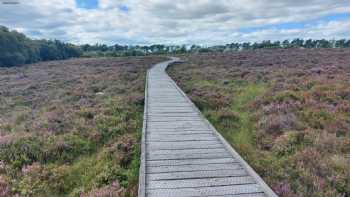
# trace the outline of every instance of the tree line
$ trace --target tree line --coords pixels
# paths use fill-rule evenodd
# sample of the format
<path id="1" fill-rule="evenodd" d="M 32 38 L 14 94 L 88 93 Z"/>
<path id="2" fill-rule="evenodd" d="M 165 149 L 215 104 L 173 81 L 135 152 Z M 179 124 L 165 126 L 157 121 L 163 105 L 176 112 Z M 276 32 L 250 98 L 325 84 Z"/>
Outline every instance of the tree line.
<path id="1" fill-rule="evenodd" d="M 210 52 L 227 52 L 231 51 L 254 50 L 258 49 L 289 48 L 350 48 L 350 40 L 343 39 L 337 40 L 331 40 L 321 39 L 317 40 L 309 39 L 306 40 L 298 38 L 297 39 L 280 41 L 272 41 L 268 40 L 260 42 L 253 42 L 234 43 L 223 45 L 210 46 L 190 45 L 161 45 L 161 44 L 146 46 L 138 46 L 140 45 L 130 46 L 114 45 L 108 46 L 104 44 L 98 44 L 92 45 L 86 44 L 81 46 L 84 53 L 84 56 L 88 57 L 101 56 L 136 56 L 154 54 L 174 54 Z"/>
<path id="2" fill-rule="evenodd" d="M 248 42 L 244 43 L 234 43 L 228 44 L 224 46 L 219 46 L 213 47 L 219 50 L 228 50 L 226 49 L 235 50 L 249 50 L 254 49 L 275 48 L 350 48 L 350 40 L 343 39 L 337 40 L 316 39 L 316 40 L 312 39 L 308 39 L 304 40 L 305 39 L 296 38 L 298 39 L 280 41 L 275 41 L 273 42 L 269 40 L 264 41 L 260 42 L 256 42 L 252 43 Z"/>
<path id="3" fill-rule="evenodd" d="M 40 61 L 57 60 L 66 59 L 74 57 L 81 57 L 82 51 L 79 46 L 76 46 L 72 44 L 66 43 L 56 40 L 33 40 L 27 37 L 23 34 L 16 31 L 11 31 L 7 28 L 3 26 L 0 26 L 0 66 L 12 66 L 25 64 L 30 63 L 34 63 Z"/>
<path id="4" fill-rule="evenodd" d="M 142 46 L 140 45 L 121 45 L 117 44 L 109 46 L 105 44 L 97 44 L 93 45 L 87 44 L 83 44 L 85 45 L 81 45 L 81 48 L 84 53 L 84 57 L 107 56 L 107 57 L 112 56 L 112 57 L 129 56 L 140 56 L 154 54 L 160 55 L 163 54 L 178 54 L 191 52 L 187 50 L 186 45 L 164 45 L 160 44 L 152 45 L 147 46 L 147 45 Z"/>
<path id="5" fill-rule="evenodd" d="M 58 40 L 33 40 L 27 37 L 23 34 L 16 31 L 10 31 L 7 27 L 0 26 L 0 66 L 11 66 L 42 61 L 66 59 L 74 57 L 108 57 L 131 56 L 136 56 L 168 54 L 200 53 L 211 52 L 232 52 L 246 50 L 248 50 L 282 48 L 350 48 L 350 40 L 345 39 L 335 40 L 317 39 L 319 40 L 308 39 L 304 40 L 299 38 L 291 40 L 277 41 L 272 41 L 268 40 L 260 42 L 253 42 L 234 43 L 223 45 L 210 46 L 190 45 L 166 45 L 158 44 L 146 46 L 138 45 L 121 45 L 117 44 L 109 46 L 105 44 L 96 44 L 92 45 L 88 44 L 80 45 L 74 45 L 69 43 L 65 43 Z"/>

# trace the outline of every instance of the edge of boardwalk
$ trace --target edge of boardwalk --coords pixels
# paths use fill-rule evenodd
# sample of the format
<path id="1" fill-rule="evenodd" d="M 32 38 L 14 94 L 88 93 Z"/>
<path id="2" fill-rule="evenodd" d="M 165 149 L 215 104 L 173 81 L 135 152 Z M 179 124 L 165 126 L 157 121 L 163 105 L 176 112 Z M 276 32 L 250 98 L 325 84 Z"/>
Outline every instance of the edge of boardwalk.
<path id="1" fill-rule="evenodd" d="M 141 197 L 145 197 L 146 195 L 145 187 L 146 183 L 146 145 L 145 141 L 146 137 L 147 121 L 147 115 L 148 95 L 148 82 L 149 70 L 147 70 L 145 82 L 144 104 L 143 124 L 142 130 L 141 145 L 140 167 L 139 170 L 139 181 L 138 196 Z"/>
<path id="2" fill-rule="evenodd" d="M 272 197 L 278 197 L 274 192 L 265 182 L 255 171 L 234 149 L 223 137 L 209 121 L 208 121 L 197 107 L 187 96 L 171 77 L 167 73 L 165 69 L 165 74 L 169 77 L 176 88 L 182 95 L 191 105 L 192 108 L 197 112 L 200 117 L 211 130 L 219 139 L 232 156 L 237 159 L 251 177 L 252 176 L 260 186 L 266 195 Z M 141 149 L 141 158 L 139 174 L 139 182 L 138 197 L 146 197 L 146 193 L 145 189 L 146 183 L 146 172 L 145 174 L 146 166 L 146 149 L 145 144 L 147 125 L 147 115 L 148 93 L 148 85 L 149 69 L 146 76 L 145 93 L 143 124 L 142 132 Z M 174 63 L 181 62 L 178 58 L 171 58 L 171 60 L 165 62 L 169 62 L 167 67 Z"/>

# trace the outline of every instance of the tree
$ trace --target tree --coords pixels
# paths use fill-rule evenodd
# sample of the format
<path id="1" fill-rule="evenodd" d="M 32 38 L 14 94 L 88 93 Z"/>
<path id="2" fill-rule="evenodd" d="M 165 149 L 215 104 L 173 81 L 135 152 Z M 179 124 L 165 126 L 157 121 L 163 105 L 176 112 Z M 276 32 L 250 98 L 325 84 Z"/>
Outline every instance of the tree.
<path id="1" fill-rule="evenodd" d="M 301 39 L 297 38 L 297 39 L 292 40 L 292 42 L 290 43 L 292 47 L 297 48 L 303 47 L 303 45 L 304 41 Z"/>
<path id="2" fill-rule="evenodd" d="M 350 48 L 350 40 L 348 40 L 346 41 L 344 46 L 346 47 L 344 48 Z"/>
<path id="3" fill-rule="evenodd" d="M 306 48 L 315 48 L 317 46 L 316 42 L 311 39 L 309 39 L 305 41 L 304 46 Z"/>
<path id="4" fill-rule="evenodd" d="M 289 40 L 284 40 L 282 43 L 282 47 L 285 48 L 290 48 L 290 44 Z"/>
<path id="5" fill-rule="evenodd" d="M 345 48 L 346 46 L 346 39 L 340 39 L 342 40 L 337 40 L 335 43 L 335 47 L 338 48 Z"/>
<path id="6" fill-rule="evenodd" d="M 73 57 L 79 57 L 82 53 L 79 47 L 74 45 L 61 42 L 57 40 L 53 41 L 41 40 L 32 40 L 28 38 L 23 34 L 16 31 L 10 31 L 7 27 L 0 26 L 0 66 L 13 66 L 27 63 L 31 63 L 36 62 L 42 60 L 48 60 L 65 59 Z"/>
<path id="7" fill-rule="evenodd" d="M 251 43 L 249 42 L 244 42 L 246 43 L 242 43 L 241 48 L 244 50 L 250 49 L 251 47 Z"/>
<path id="8" fill-rule="evenodd" d="M 330 41 L 324 39 L 316 41 L 318 42 L 318 48 L 331 48 L 332 46 L 330 42 Z"/>

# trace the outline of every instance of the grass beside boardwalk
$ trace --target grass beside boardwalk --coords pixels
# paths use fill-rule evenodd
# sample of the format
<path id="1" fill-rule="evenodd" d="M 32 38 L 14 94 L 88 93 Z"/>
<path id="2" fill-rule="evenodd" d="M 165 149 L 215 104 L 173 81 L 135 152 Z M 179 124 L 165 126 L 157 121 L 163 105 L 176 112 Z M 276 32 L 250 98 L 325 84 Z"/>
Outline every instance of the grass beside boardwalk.
<path id="1" fill-rule="evenodd" d="M 133 57 L 131 58 L 98 58 L 48 62 L 16 67 L 0 69 L 0 196 L 11 196 L 17 194 L 21 196 L 111 196 L 137 196 L 139 157 L 139 145 L 143 113 L 144 86 L 146 69 L 153 64 L 166 59 L 159 57 Z"/>
<path id="2" fill-rule="evenodd" d="M 174 66 L 169 69 L 170 74 L 191 98 L 209 120 L 217 129 L 263 178 L 279 196 L 346 196 L 350 194 L 350 67 L 348 63 L 350 59 L 350 50 L 324 49 L 311 50 L 295 49 L 287 50 L 261 50 L 222 54 L 203 54 L 193 55 L 182 57 L 188 62 Z"/>

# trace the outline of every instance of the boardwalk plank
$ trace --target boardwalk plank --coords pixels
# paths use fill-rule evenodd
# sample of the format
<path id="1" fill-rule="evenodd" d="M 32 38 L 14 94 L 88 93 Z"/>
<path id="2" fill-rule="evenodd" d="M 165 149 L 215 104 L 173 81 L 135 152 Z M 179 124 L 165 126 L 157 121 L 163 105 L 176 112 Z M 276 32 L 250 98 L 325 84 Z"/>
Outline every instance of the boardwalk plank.
<path id="1" fill-rule="evenodd" d="M 238 164 L 236 163 L 227 163 L 225 164 L 199 164 L 187 165 L 169 166 L 149 167 L 147 167 L 147 172 L 150 173 L 157 173 L 176 172 L 187 172 L 200 171 L 219 170 L 235 170 L 243 168 Z"/>
<path id="2" fill-rule="evenodd" d="M 172 197 L 177 197 L 198 196 L 202 196 L 219 195 L 242 194 L 246 194 L 262 192 L 261 188 L 256 184 L 248 184 L 244 185 L 236 185 L 224 186 L 210 187 L 190 188 L 186 188 L 164 189 L 149 190 L 148 195 L 159 197 L 165 197 L 163 196 Z"/>
<path id="3" fill-rule="evenodd" d="M 165 154 L 169 155 L 174 154 L 195 154 L 193 153 L 200 154 L 215 153 L 219 153 L 227 151 L 225 150 L 223 146 L 222 148 L 214 148 L 210 149 L 206 148 L 200 149 L 187 149 L 169 150 L 154 150 L 149 152 L 148 154 L 153 155 L 158 155 Z"/>
<path id="4" fill-rule="evenodd" d="M 224 151 L 223 152 L 213 153 L 195 153 L 177 154 L 173 154 L 157 155 L 147 154 L 147 160 L 163 160 L 180 159 L 191 159 L 210 158 L 225 158 L 230 157 L 230 154 L 228 152 Z"/>
<path id="5" fill-rule="evenodd" d="M 188 188 L 205 187 L 222 186 L 231 185 L 235 185 L 250 184 L 255 183 L 255 181 L 252 177 L 248 176 L 244 176 L 242 177 L 230 177 L 218 178 L 198 179 L 194 179 L 176 180 L 154 181 L 150 181 L 147 186 L 147 188 L 152 189 L 162 189 L 181 188 Z"/>
<path id="6" fill-rule="evenodd" d="M 147 166 L 170 166 L 183 165 L 187 165 L 204 164 L 202 165 L 209 164 L 216 164 L 233 163 L 237 163 L 237 161 L 232 158 L 216 158 L 212 159 L 196 159 L 178 160 L 165 160 L 151 161 L 147 161 Z"/>
<path id="7" fill-rule="evenodd" d="M 182 172 L 177 172 L 161 173 L 157 173 L 147 174 L 147 179 L 150 180 L 177 180 L 182 179 L 180 180 L 187 179 L 209 178 L 226 177 L 235 177 L 246 176 L 248 175 L 246 171 L 242 169 L 237 169 L 239 170 L 222 170 L 202 171 Z"/>

